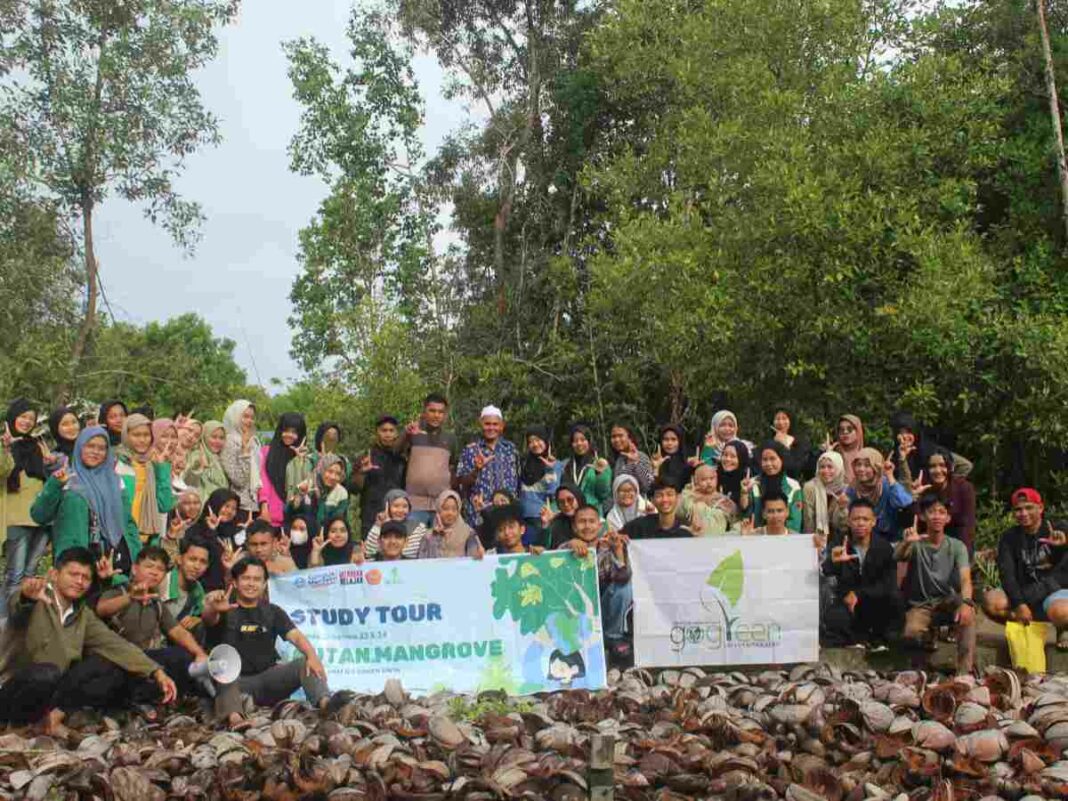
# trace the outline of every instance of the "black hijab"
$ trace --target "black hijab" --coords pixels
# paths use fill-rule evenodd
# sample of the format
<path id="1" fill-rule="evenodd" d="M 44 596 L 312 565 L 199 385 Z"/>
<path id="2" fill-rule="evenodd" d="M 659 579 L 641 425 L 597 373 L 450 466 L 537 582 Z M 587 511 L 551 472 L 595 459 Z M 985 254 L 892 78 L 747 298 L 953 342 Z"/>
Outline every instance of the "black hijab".
<path id="1" fill-rule="evenodd" d="M 338 423 L 331 421 L 323 421 L 317 428 L 314 439 L 315 450 L 317 453 L 321 451 L 326 432 L 332 429 L 336 429 L 338 436 L 338 445 L 340 445 L 342 438 L 342 432 Z"/>
<path id="2" fill-rule="evenodd" d="M 783 481 L 786 476 L 786 470 L 787 450 L 784 445 L 777 440 L 769 440 L 760 446 L 758 456 L 761 462 L 763 453 L 767 450 L 772 450 L 778 455 L 782 463 L 781 472 L 773 476 L 767 476 L 762 469 L 759 476 L 760 490 L 761 497 L 767 498 L 771 495 L 781 495 Z"/>
<path id="3" fill-rule="evenodd" d="M 674 454 L 665 455 L 665 461 L 660 465 L 659 478 L 664 482 L 671 483 L 680 493 L 690 480 L 692 471 L 686 456 L 686 442 L 685 435 L 680 426 L 671 424 L 660 427 L 658 441 L 662 442 L 665 432 L 674 432 L 679 442 L 678 448 Z"/>
<path id="4" fill-rule="evenodd" d="M 104 401 L 101 405 L 97 417 L 98 423 L 107 431 L 111 446 L 117 446 L 122 444 L 122 435 L 121 428 L 119 432 L 114 432 L 107 426 L 107 414 L 110 409 L 116 406 L 120 406 L 127 415 L 129 410 L 123 401 L 116 399 Z"/>
<path id="5" fill-rule="evenodd" d="M 46 477 L 43 457 L 38 440 L 34 438 L 32 428 L 29 434 L 23 435 L 16 430 L 15 421 L 23 413 L 34 411 L 33 406 L 26 398 L 17 398 L 12 401 L 7 410 L 6 422 L 12 438 L 11 452 L 14 462 L 14 467 L 7 480 L 7 490 L 13 493 L 19 491 L 21 484 L 21 474 L 24 473 L 29 477 L 44 481 Z"/>
<path id="6" fill-rule="evenodd" d="M 900 467 L 900 457 L 897 436 L 901 431 L 906 429 L 912 432 L 915 438 L 914 449 L 907 459 L 911 475 L 914 479 L 918 477 L 919 471 L 925 468 L 934 447 L 932 443 L 927 442 L 923 428 L 909 412 L 898 410 L 893 413 L 889 419 L 889 424 L 893 437 L 893 447 L 891 460 L 896 467 Z"/>
<path id="7" fill-rule="evenodd" d="M 337 517 L 329 520 L 323 525 L 324 535 L 335 522 L 340 521 L 345 525 L 348 538 L 345 544 L 340 547 L 333 546 L 328 540 L 322 551 L 323 566 L 329 566 L 347 564 L 351 562 L 353 551 L 356 543 L 353 541 L 348 523 L 343 517 Z"/>
<path id="8" fill-rule="evenodd" d="M 589 448 L 586 454 L 580 456 L 574 453 L 573 448 L 571 454 L 571 460 L 575 468 L 576 474 L 581 473 L 582 469 L 594 461 L 594 456 L 595 444 L 593 432 L 591 428 L 584 424 L 576 424 L 571 427 L 569 437 L 569 448 L 573 441 L 574 435 L 578 433 L 582 434 L 586 439 L 589 444 Z"/>
<path id="9" fill-rule="evenodd" d="M 297 430 L 297 446 L 306 438 L 306 423 L 302 414 L 295 412 L 286 412 L 280 417 L 273 437 L 268 449 L 266 461 L 266 471 L 269 481 L 280 498 L 285 499 L 286 495 L 286 468 L 295 455 L 294 447 L 286 446 L 282 441 L 282 434 L 284 430 L 293 429 Z"/>
<path id="10" fill-rule="evenodd" d="M 185 537 L 193 537 L 205 543 L 209 552 L 209 566 L 199 582 L 207 592 L 222 589 L 226 586 L 227 580 L 222 563 L 222 540 L 228 540 L 232 543 L 239 529 L 236 520 L 220 523 L 213 531 L 208 524 L 207 519 L 209 510 L 216 516 L 228 501 L 234 501 L 240 514 L 240 500 L 237 494 L 226 488 L 220 488 L 211 493 L 199 518 L 186 532 Z"/>
<path id="11" fill-rule="evenodd" d="M 528 445 L 521 468 L 521 480 L 523 485 L 532 486 L 542 481 L 548 469 L 540 457 L 531 452 Z M 531 426 L 526 429 L 523 440 L 527 440 L 531 436 L 537 437 L 546 443 L 547 449 L 551 440 L 548 428 L 544 426 Z M 547 458 L 547 451 L 540 456 Z"/>
<path id="12" fill-rule="evenodd" d="M 726 471 L 721 464 L 717 464 L 718 483 L 719 491 L 729 497 L 736 505 L 740 505 L 741 497 L 741 482 L 750 466 L 750 455 L 745 443 L 735 438 L 723 447 L 733 447 L 738 457 L 738 469 L 731 471 Z"/>
<path id="13" fill-rule="evenodd" d="M 70 458 L 73 453 L 75 440 L 67 440 L 62 437 L 59 430 L 59 425 L 64 417 L 68 414 L 77 416 L 74 410 L 66 406 L 55 409 L 50 415 L 48 421 L 48 426 L 51 434 L 56 445 L 56 450 Z"/>

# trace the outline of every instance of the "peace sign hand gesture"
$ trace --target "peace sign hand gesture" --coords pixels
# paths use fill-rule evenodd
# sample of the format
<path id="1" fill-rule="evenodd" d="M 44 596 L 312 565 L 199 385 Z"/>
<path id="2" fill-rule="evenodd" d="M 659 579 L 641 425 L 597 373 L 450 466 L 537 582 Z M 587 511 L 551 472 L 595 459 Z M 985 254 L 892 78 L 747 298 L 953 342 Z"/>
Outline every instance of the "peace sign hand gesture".
<path id="1" fill-rule="evenodd" d="M 495 456 L 491 454 L 488 456 L 484 455 L 480 450 L 476 450 L 474 457 L 474 466 L 476 471 L 480 471 L 488 464 L 494 460 Z"/>
<path id="2" fill-rule="evenodd" d="M 39 449 L 42 455 L 43 460 L 46 465 L 51 465 L 57 462 L 57 456 L 53 454 L 42 440 L 38 440 L 37 443 Z"/>
<path id="3" fill-rule="evenodd" d="M 114 553 L 110 551 L 107 555 L 103 555 L 95 564 L 97 578 L 103 582 L 108 581 L 115 575 L 123 572 L 114 568 Z"/>
<path id="4" fill-rule="evenodd" d="M 219 516 L 214 512 L 210 506 L 206 506 L 206 516 L 205 520 L 209 529 L 215 531 L 221 521 Z"/>
<path id="5" fill-rule="evenodd" d="M 754 481 L 751 474 L 751 470 L 747 468 L 745 477 L 741 482 L 741 488 L 745 493 L 749 493 L 753 487 Z"/>
<path id="6" fill-rule="evenodd" d="M 279 555 L 289 557 L 291 553 L 291 539 L 289 535 L 283 532 L 280 537 L 276 542 L 276 551 Z"/>
<path id="7" fill-rule="evenodd" d="M 659 472 L 661 466 L 666 459 L 662 452 L 662 448 L 658 445 L 656 452 L 651 460 L 652 466 L 655 473 Z"/>
<path id="8" fill-rule="evenodd" d="M 546 454 L 538 458 L 547 468 L 552 469 L 555 465 L 557 461 L 552 453 L 551 444 L 547 446 Z"/>
<path id="9" fill-rule="evenodd" d="M 308 455 L 308 450 L 306 446 L 306 437 L 301 440 L 299 445 L 295 447 L 290 446 L 298 458 L 303 458 Z"/>
<path id="10" fill-rule="evenodd" d="M 226 572 L 229 572 L 238 561 L 246 555 L 242 548 L 235 549 L 231 541 L 227 540 L 223 542 L 223 551 L 221 557 L 221 562 Z"/>
<path id="11" fill-rule="evenodd" d="M 887 455 L 883 461 L 882 469 L 885 477 L 891 484 L 895 482 L 895 473 L 896 467 L 892 461 L 893 452 L 887 453 Z"/>
<path id="12" fill-rule="evenodd" d="M 930 489 L 932 485 L 925 483 L 924 472 L 921 470 L 913 484 L 911 492 L 914 498 L 918 498 L 923 495 L 923 493 Z"/>
<path id="13" fill-rule="evenodd" d="M 1053 529 L 1051 524 L 1049 524 L 1049 536 L 1040 539 L 1039 542 L 1057 547 L 1062 547 L 1068 544 L 1068 534 L 1062 531 Z"/>
<path id="14" fill-rule="evenodd" d="M 543 528 L 548 527 L 554 516 L 553 512 L 549 503 L 546 499 L 539 512 L 539 517 Z"/>
<path id="15" fill-rule="evenodd" d="M 64 467 L 54 472 L 51 477 L 61 485 L 65 485 L 69 479 L 69 473 L 66 467 Z"/>
<path id="16" fill-rule="evenodd" d="M 13 441 L 13 437 L 6 421 L 5 420 L 3 427 L 3 432 L 0 436 L 0 446 L 2 446 L 4 450 L 9 450 Z"/>
<path id="17" fill-rule="evenodd" d="M 312 554 L 320 554 L 326 545 L 325 532 L 321 529 L 312 542 Z"/>

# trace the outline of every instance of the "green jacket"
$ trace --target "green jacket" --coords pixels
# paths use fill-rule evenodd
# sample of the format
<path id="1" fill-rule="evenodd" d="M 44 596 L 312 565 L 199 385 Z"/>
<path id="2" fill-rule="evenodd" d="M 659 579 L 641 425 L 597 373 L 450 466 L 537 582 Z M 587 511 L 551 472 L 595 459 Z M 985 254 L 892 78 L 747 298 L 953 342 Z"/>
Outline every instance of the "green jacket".
<path id="1" fill-rule="evenodd" d="M 179 580 L 179 568 L 175 567 L 168 572 L 160 586 L 160 601 L 170 609 L 175 619 L 179 620 L 188 615 L 200 617 L 204 608 L 205 591 L 199 581 L 194 581 L 187 589 L 187 601 L 184 609 L 175 609 L 176 601 L 180 593 Z"/>
<path id="2" fill-rule="evenodd" d="M 90 547 L 90 509 L 87 501 L 75 492 L 67 492 L 63 484 L 50 476 L 31 508 L 31 517 L 40 525 L 52 525 L 53 559 L 57 558 L 69 547 Z M 125 526 L 124 536 L 130 551 L 130 559 L 135 561 L 142 547 L 138 531 L 131 514 L 132 492 L 124 482 L 123 499 Z M 112 583 L 120 583 L 129 579 L 117 575 Z"/>
<path id="3" fill-rule="evenodd" d="M 30 515 L 30 507 L 44 484 L 38 479 L 29 477 L 24 472 L 20 477 L 20 486 L 17 492 L 12 493 L 7 491 L 6 482 L 14 467 L 14 457 L 7 451 L 0 448 L 0 543 L 5 539 L 7 526 L 36 526 Z"/>
<path id="4" fill-rule="evenodd" d="M 172 487 L 172 467 L 170 463 L 164 462 L 152 462 L 155 478 L 156 507 L 159 513 L 166 514 L 173 510 L 175 506 L 175 500 Z M 119 456 L 117 460 L 116 472 L 122 480 L 129 497 L 129 504 L 132 509 L 132 500 L 135 496 L 136 490 L 136 472 L 126 457 Z"/>
<path id="5" fill-rule="evenodd" d="M 346 494 L 343 500 L 335 504 L 327 503 L 325 498 L 316 495 L 313 501 L 315 516 L 316 530 L 320 530 L 329 521 L 339 517 L 347 518 L 350 502 L 349 496 Z M 286 503 L 286 510 L 287 518 L 294 514 L 303 516 L 308 510 L 301 504 Z M 316 536 L 313 532 L 310 536 Z"/>
<path id="6" fill-rule="evenodd" d="M 72 614 L 62 623 L 56 604 L 40 601 L 27 601 L 17 592 L 9 601 L 10 618 L 3 649 L 4 665 L 3 674 L 8 675 L 31 664 L 52 663 L 65 672 L 72 663 L 89 655 L 97 655 L 138 676 L 148 676 L 161 667 L 140 649 L 128 642 L 102 622 L 82 600 L 77 603 Z"/>
<path id="7" fill-rule="evenodd" d="M 576 476 L 573 467 L 573 459 L 567 459 L 564 464 L 561 480 L 562 485 L 577 486 L 588 505 L 593 506 L 603 513 L 611 506 L 613 473 L 611 467 L 607 467 L 601 473 L 597 473 L 591 464 L 586 465 Z"/>

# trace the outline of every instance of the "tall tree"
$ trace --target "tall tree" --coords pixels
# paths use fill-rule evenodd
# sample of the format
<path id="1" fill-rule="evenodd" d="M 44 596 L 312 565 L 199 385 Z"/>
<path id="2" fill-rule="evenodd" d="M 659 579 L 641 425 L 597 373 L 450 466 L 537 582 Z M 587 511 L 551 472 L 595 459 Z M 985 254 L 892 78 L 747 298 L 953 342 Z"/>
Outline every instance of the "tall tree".
<path id="1" fill-rule="evenodd" d="M 3 34 L 3 52 L 11 61 L 15 78 L 0 110 L 0 121 L 15 130 L 35 168 L 30 178 L 35 187 L 75 221 L 80 230 L 86 297 L 83 315 L 72 348 L 72 371 L 78 369 L 96 325 L 100 278 L 94 243 L 94 214 L 110 193 L 144 205 L 147 218 L 163 226 L 181 246 L 192 246 L 201 216 L 198 205 L 181 198 L 173 185 L 185 158 L 200 146 L 218 142 L 217 121 L 203 106 L 191 73 L 216 55 L 216 27 L 230 21 L 237 12 L 238 0 L 32 0 L 19 9 L 15 25 Z"/>

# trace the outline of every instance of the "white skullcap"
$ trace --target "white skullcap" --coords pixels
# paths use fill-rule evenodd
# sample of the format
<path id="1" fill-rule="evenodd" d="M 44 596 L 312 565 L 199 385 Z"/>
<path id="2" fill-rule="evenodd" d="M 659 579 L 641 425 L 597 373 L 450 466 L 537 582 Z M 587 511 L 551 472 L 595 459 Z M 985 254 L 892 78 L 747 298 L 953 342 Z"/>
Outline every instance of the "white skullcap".
<path id="1" fill-rule="evenodd" d="M 503 422 L 503 415 L 500 409 L 493 405 L 487 405 L 482 410 L 480 414 L 480 420 L 495 417 Z"/>

